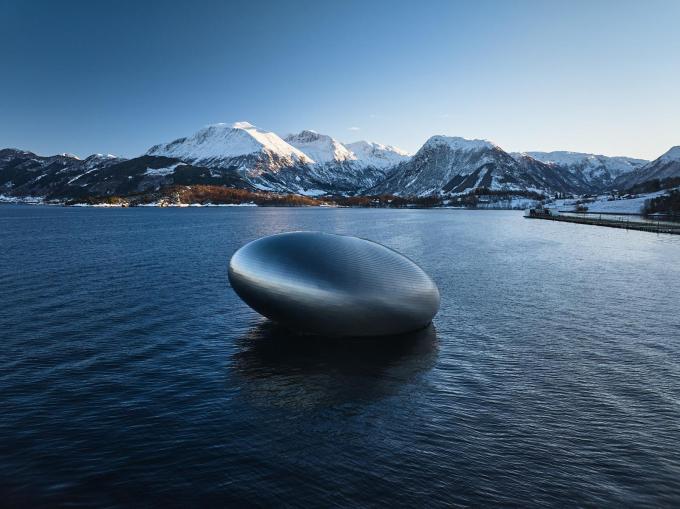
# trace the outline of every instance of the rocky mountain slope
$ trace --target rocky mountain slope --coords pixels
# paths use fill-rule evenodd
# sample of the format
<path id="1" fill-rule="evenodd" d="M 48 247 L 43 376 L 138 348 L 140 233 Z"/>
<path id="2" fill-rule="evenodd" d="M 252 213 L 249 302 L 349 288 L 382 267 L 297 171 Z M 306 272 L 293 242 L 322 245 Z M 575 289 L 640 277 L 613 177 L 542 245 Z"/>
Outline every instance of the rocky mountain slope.
<path id="1" fill-rule="evenodd" d="M 228 176 L 237 177 L 258 189 L 299 192 L 303 187 L 296 185 L 296 181 L 288 182 L 290 173 L 304 174 L 306 166 L 315 163 L 312 159 L 280 138 L 277 134 L 259 129 L 248 122 L 238 122 L 233 124 L 215 124 L 202 129 L 191 136 L 177 139 L 169 143 L 156 145 L 150 148 L 146 155 L 170 157 L 195 166 L 210 168 L 215 176 L 224 177 Z"/>
<path id="2" fill-rule="evenodd" d="M 400 163 L 410 159 L 410 154 L 403 150 L 390 145 L 384 145 L 379 143 L 363 141 L 344 144 L 354 155 L 357 161 L 363 165 L 385 170 L 393 168 Z"/>
<path id="3" fill-rule="evenodd" d="M 640 184 L 654 180 L 662 181 L 666 179 L 675 178 L 680 178 L 680 146 L 674 146 L 660 157 L 646 164 L 631 172 L 621 175 L 613 182 L 612 186 L 617 189 L 624 190 Z"/>
<path id="4" fill-rule="evenodd" d="M 310 195 L 337 194 L 354 194 L 383 180 L 396 162 L 407 158 L 406 153 L 396 148 L 368 142 L 358 142 L 359 155 L 329 136 L 307 131 L 287 137 L 290 143 L 274 133 L 261 130 L 245 121 L 229 125 L 221 124 L 209 126 L 188 137 L 153 146 L 145 155 L 127 160 L 113 156 L 94 155 L 82 160 L 67 154 L 45 157 L 11 148 L 0 152 L 0 195 L 20 197 L 39 197 L 49 199 L 73 199 L 84 196 L 107 196 L 150 192 L 171 185 L 207 185 Z"/>
<path id="5" fill-rule="evenodd" d="M 592 194 L 614 188 L 625 189 L 637 183 L 680 175 L 680 147 L 675 147 L 656 160 L 646 164 L 638 159 L 567 152 L 549 152 L 508 153 L 493 143 L 483 140 L 469 140 L 457 137 L 432 136 L 413 157 L 393 146 L 363 141 L 344 144 L 330 136 L 307 130 L 281 138 L 275 133 L 262 130 L 246 122 L 208 126 L 189 136 L 151 147 L 146 154 L 128 160 L 110 155 L 96 154 L 82 160 L 72 155 L 39 156 L 33 153 L 14 149 L 0 150 L 0 197 L 19 198 L 35 197 L 62 200 L 93 196 L 105 197 L 154 192 L 172 186 L 220 186 L 251 191 L 269 191 L 314 196 L 330 194 L 347 196 L 388 194 L 407 197 L 458 196 L 482 190 L 519 194 L 542 193 Z"/>
<path id="6" fill-rule="evenodd" d="M 180 138 L 169 143 L 156 145 L 149 149 L 147 155 L 171 157 L 202 166 L 218 168 L 241 168 L 252 170 L 258 168 L 272 171 L 285 167 L 312 162 L 308 156 L 287 143 L 274 133 L 261 130 L 247 122 L 237 122 L 233 124 L 218 124 L 207 126 L 189 137 Z"/>
<path id="7" fill-rule="evenodd" d="M 94 154 L 84 159 L 68 154 L 64 154 L 52 156 L 40 156 L 28 151 L 13 149 L 2 149 L 0 153 L 0 195 L 27 197 L 59 197 L 86 194 L 89 190 L 86 185 L 86 180 L 94 178 L 100 171 L 125 160 L 112 155 Z"/>
<path id="8" fill-rule="evenodd" d="M 398 162 L 409 158 L 406 153 L 394 147 L 366 142 L 356 142 L 351 146 L 344 145 L 332 137 L 309 130 L 305 130 L 299 133 L 287 136 L 284 140 L 311 157 L 314 161 L 303 174 L 294 175 L 295 183 L 304 187 L 303 194 L 315 194 L 332 193 L 353 194 L 372 187 L 385 178 Z"/>
<path id="9" fill-rule="evenodd" d="M 255 189 L 311 195 L 343 193 L 354 193 L 372 186 L 385 177 L 387 167 L 383 165 L 377 166 L 370 162 L 366 163 L 345 146 L 331 137 L 308 130 L 282 138 L 274 133 L 261 130 L 246 122 L 239 122 L 231 125 L 219 124 L 207 127 L 187 138 L 181 138 L 170 143 L 153 146 L 146 155 L 171 157 L 192 165 L 210 168 L 217 177 L 237 177 Z"/>
<path id="10" fill-rule="evenodd" d="M 304 130 L 297 134 L 290 134 L 284 138 L 285 141 L 305 154 L 312 159 L 316 164 L 323 163 L 333 163 L 357 160 L 356 156 L 345 146 L 330 136 L 321 134 L 311 130 Z"/>
<path id="11" fill-rule="evenodd" d="M 649 161 L 626 157 L 612 157 L 601 155 L 562 151 L 552 152 L 528 152 L 521 154 L 512 154 L 516 157 L 527 156 L 549 165 L 562 173 L 568 173 L 571 180 L 578 184 L 580 189 L 587 189 L 591 192 L 597 192 L 609 189 L 616 178 L 641 167 Z"/>
<path id="12" fill-rule="evenodd" d="M 0 195 L 8 197 L 38 197 L 50 200 L 76 199 L 85 197 L 118 195 L 122 196 L 153 191 L 172 185 L 186 185 L 199 184 L 225 186 L 236 188 L 248 188 L 249 184 L 234 174 L 217 174 L 213 170 L 184 163 L 178 159 L 160 156 L 143 156 L 127 160 L 110 155 L 93 155 L 83 160 L 71 155 L 63 155 L 44 157 L 29 152 L 10 149 L 0 150 Z"/>
<path id="13" fill-rule="evenodd" d="M 496 145 L 486 140 L 469 140 L 458 137 L 432 136 L 410 160 L 400 164 L 388 178 L 367 192 L 409 196 L 426 196 L 436 194 L 458 195 L 468 193 L 476 189 L 483 188 L 495 191 L 562 192 L 576 192 L 580 185 L 571 181 L 554 168 L 528 156 L 513 157 Z"/>

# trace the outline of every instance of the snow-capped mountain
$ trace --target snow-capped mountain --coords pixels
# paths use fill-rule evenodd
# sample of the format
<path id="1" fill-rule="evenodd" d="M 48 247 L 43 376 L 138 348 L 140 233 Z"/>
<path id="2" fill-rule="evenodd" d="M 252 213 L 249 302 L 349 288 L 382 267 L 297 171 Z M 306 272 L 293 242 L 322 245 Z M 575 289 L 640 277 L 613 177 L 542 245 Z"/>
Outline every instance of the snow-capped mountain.
<path id="1" fill-rule="evenodd" d="M 390 145 L 384 145 L 379 143 L 364 141 L 359 141 L 346 144 L 345 145 L 354 155 L 357 161 L 366 166 L 370 166 L 381 169 L 389 169 L 409 159 L 411 155 L 403 150 Z"/>
<path id="2" fill-rule="evenodd" d="M 303 186 L 302 194 L 353 194 L 373 186 L 380 182 L 399 161 L 399 156 L 395 157 L 398 149 L 388 148 L 377 143 L 359 142 L 353 145 L 362 150 L 358 154 L 332 137 L 309 130 L 305 130 L 297 134 L 288 135 L 285 140 L 315 161 L 303 175 L 295 175 L 292 185 Z"/>
<path id="3" fill-rule="evenodd" d="M 171 142 L 153 146 L 145 155 L 127 160 L 108 155 L 94 155 L 82 160 L 69 154 L 45 157 L 26 152 L 9 149 L 0 152 L 0 194 L 23 196 L 38 196 L 52 198 L 76 198 L 90 193 L 99 196 L 122 195 L 154 191 L 167 186 L 202 184 L 245 188 L 311 195 L 334 194 L 354 194 L 384 179 L 391 166 L 380 158 L 379 144 L 365 144 L 376 147 L 372 160 L 363 161 L 341 143 L 329 136 L 307 131 L 288 137 L 292 145 L 274 133 L 261 130 L 245 121 L 229 125 L 219 124 L 206 127 L 192 135 Z"/>
<path id="4" fill-rule="evenodd" d="M 573 179 L 582 185 L 581 189 L 593 192 L 601 191 L 610 188 L 614 180 L 620 176 L 641 167 L 649 161 L 626 157 L 613 157 L 594 154 L 564 151 L 542 152 L 533 151 L 520 154 L 512 153 L 516 158 L 522 155 L 526 155 L 570 174 Z"/>
<path id="5" fill-rule="evenodd" d="M 246 122 L 239 122 L 230 125 L 220 124 L 209 126 L 186 138 L 181 138 L 170 143 L 153 146 L 146 155 L 173 158 L 194 166 L 210 168 L 214 174 L 224 177 L 235 174 L 256 189 L 312 195 L 332 193 L 353 193 L 372 186 L 385 177 L 387 165 L 377 167 L 361 162 L 353 152 L 332 137 L 309 130 L 290 135 L 283 139 L 273 132 L 266 132 Z"/>
<path id="6" fill-rule="evenodd" d="M 210 167 L 221 167 L 228 168 L 232 167 L 240 161 L 246 163 L 244 158 L 251 157 L 253 163 L 267 163 L 270 169 L 313 162 L 303 153 L 287 143 L 276 134 L 259 129 L 248 122 L 237 122 L 230 125 L 222 123 L 205 127 L 189 137 L 180 138 L 169 143 L 156 145 L 149 149 L 146 155 L 173 157 L 188 162 Z"/>
<path id="7" fill-rule="evenodd" d="M 330 136 L 307 130 L 282 138 L 275 133 L 262 130 L 246 122 L 210 125 L 187 137 L 154 146 L 144 155 L 129 160 L 110 155 L 95 154 L 82 160 L 71 154 L 44 156 L 16 149 L 0 149 L 0 194 L 12 199 L 31 196 L 62 200 L 86 197 L 105 197 L 126 196 L 153 192 L 172 186 L 208 185 L 309 195 L 340 194 L 394 194 L 403 196 L 462 195 L 481 188 L 497 191 L 585 194 L 616 188 L 622 190 L 641 182 L 680 176 L 680 147 L 675 147 L 654 161 L 646 164 L 638 159 L 567 152 L 534 152 L 510 154 L 489 141 L 433 135 L 414 156 L 392 146 L 363 141 L 344 144 Z"/>
<path id="8" fill-rule="evenodd" d="M 321 134 L 311 130 L 304 130 L 297 134 L 290 134 L 284 138 L 285 141 L 305 154 L 316 163 L 341 162 L 355 160 L 356 156 L 345 146 L 330 136 Z"/>
<path id="9" fill-rule="evenodd" d="M 592 186 L 580 173 L 565 171 L 563 167 L 551 164 L 547 164 L 526 154 L 520 154 L 514 153 L 510 155 L 516 160 L 524 174 L 532 176 L 535 181 L 540 183 L 539 187 L 551 193 L 556 191 L 561 193 L 576 194 L 591 192 Z"/>
<path id="10" fill-rule="evenodd" d="M 399 165 L 391 176 L 367 193 L 383 193 L 407 196 L 426 196 L 436 194 L 463 194 L 478 188 L 486 188 L 497 191 L 554 191 L 567 192 L 571 191 L 562 179 L 554 178 L 554 173 L 544 164 L 531 158 L 519 162 L 495 144 L 485 140 L 470 140 L 459 137 L 432 136 L 411 159 Z"/>
<path id="11" fill-rule="evenodd" d="M 210 168 L 217 174 L 224 176 L 236 174 L 257 189 L 287 192 L 303 192 L 305 187 L 302 177 L 306 174 L 308 166 L 313 164 L 314 160 L 298 149 L 286 142 L 275 133 L 262 130 L 247 122 L 237 122 L 233 124 L 216 124 L 204 128 L 189 137 L 181 138 L 166 144 L 156 145 L 148 151 L 146 155 L 170 157 L 197 166 Z"/>
<path id="12" fill-rule="evenodd" d="M 627 189 L 635 185 L 654 180 L 658 180 L 662 181 L 669 178 L 680 178 L 680 146 L 674 146 L 669 150 L 658 158 L 629 173 L 622 175 L 613 182 L 613 187 L 622 190 Z"/>

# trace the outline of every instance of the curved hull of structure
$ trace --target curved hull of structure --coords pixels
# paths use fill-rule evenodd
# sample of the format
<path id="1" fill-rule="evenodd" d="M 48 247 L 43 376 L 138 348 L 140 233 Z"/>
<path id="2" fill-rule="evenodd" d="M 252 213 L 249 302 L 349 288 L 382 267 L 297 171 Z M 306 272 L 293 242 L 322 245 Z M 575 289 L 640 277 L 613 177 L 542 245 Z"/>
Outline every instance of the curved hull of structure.
<path id="1" fill-rule="evenodd" d="M 228 275 L 233 289 L 254 310 L 272 320 L 290 328 L 304 332 L 334 336 L 375 336 L 400 334 L 423 328 L 429 324 L 439 308 L 440 298 L 438 289 L 430 277 L 410 259 L 380 244 L 355 237 L 314 232 L 292 232 L 265 237 L 245 245 L 234 254 L 230 261 Z"/>

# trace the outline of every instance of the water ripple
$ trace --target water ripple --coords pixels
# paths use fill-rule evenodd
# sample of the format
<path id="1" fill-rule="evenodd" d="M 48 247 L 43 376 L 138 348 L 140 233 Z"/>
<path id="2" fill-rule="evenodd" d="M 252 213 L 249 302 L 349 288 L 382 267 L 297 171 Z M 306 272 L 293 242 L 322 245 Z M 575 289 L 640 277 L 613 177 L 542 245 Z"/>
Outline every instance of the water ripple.
<path id="1" fill-rule="evenodd" d="M 275 506 L 523 506 L 676 507 L 680 502 L 680 315 L 680 263 L 680 238 L 522 219 L 520 213 L 503 211 L 266 209 L 108 210 L 0 206 L 0 395 L 0 506 L 21 507 Z M 296 336 L 261 319 L 234 296 L 226 279 L 227 259 L 239 246 L 262 235 L 303 229 L 353 234 L 381 242 L 418 261 L 439 285 L 443 304 L 432 328 L 410 336 L 358 342 Z"/>

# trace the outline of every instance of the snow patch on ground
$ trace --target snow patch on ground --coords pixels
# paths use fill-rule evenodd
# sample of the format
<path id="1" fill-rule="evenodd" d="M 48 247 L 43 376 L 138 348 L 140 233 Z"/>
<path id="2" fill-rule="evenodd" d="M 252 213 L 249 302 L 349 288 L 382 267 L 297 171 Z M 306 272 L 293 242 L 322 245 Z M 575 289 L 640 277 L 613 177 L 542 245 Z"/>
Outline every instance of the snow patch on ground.
<path id="1" fill-rule="evenodd" d="M 160 176 L 166 176 L 172 174 L 178 166 L 184 164 L 180 162 L 170 166 L 162 168 L 147 168 L 143 175 Z"/>
<path id="2" fill-rule="evenodd" d="M 599 199 L 591 203 L 586 203 L 589 213 L 609 213 L 632 214 L 640 214 L 646 200 L 667 194 L 667 191 L 661 191 L 657 192 L 640 195 L 634 198 L 613 200 L 609 201 L 605 199 Z"/>
<path id="3" fill-rule="evenodd" d="M 95 167 L 91 169 L 70 179 L 68 182 L 68 184 L 70 184 L 76 181 L 82 177 L 88 174 L 96 171 L 102 168 L 98 167 Z"/>
<path id="4" fill-rule="evenodd" d="M 629 214 L 636 215 L 641 214 L 645 201 L 660 196 L 668 194 L 671 190 L 662 190 L 656 192 L 637 195 L 633 198 L 621 199 L 612 199 L 607 195 L 598 196 L 594 201 L 580 200 L 587 209 L 587 213 L 618 214 Z M 573 211 L 577 205 L 577 199 L 565 199 L 563 200 L 557 200 L 546 205 L 547 208 L 558 211 Z"/>
<path id="5" fill-rule="evenodd" d="M 44 197 L 34 196 L 29 196 L 19 197 L 11 196 L 0 194 L 0 203 L 19 204 L 41 204 L 45 203 Z"/>
<path id="6" fill-rule="evenodd" d="M 180 208 L 191 207 L 257 207 L 258 205 L 254 203 L 250 202 L 246 203 L 224 204 L 219 204 L 207 203 L 203 204 L 199 203 L 193 203 L 189 204 L 181 203 L 153 202 L 136 205 L 142 207 L 176 207 Z"/>
<path id="7" fill-rule="evenodd" d="M 100 203 L 96 204 L 80 203 L 76 203 L 71 205 L 71 206 L 76 207 L 85 207 L 106 208 L 116 208 L 121 207 L 124 205 L 120 204 Z"/>
<path id="8" fill-rule="evenodd" d="M 512 197 L 508 199 L 502 199 L 489 202 L 480 202 L 477 204 L 477 208 L 486 209 L 504 209 L 523 210 L 529 208 L 536 207 L 539 202 L 538 200 L 522 197 Z"/>
<path id="9" fill-rule="evenodd" d="M 324 195 L 328 193 L 325 191 L 318 189 L 309 189 L 307 190 L 301 190 L 300 189 L 299 194 L 306 196 L 311 196 L 311 197 Z"/>

